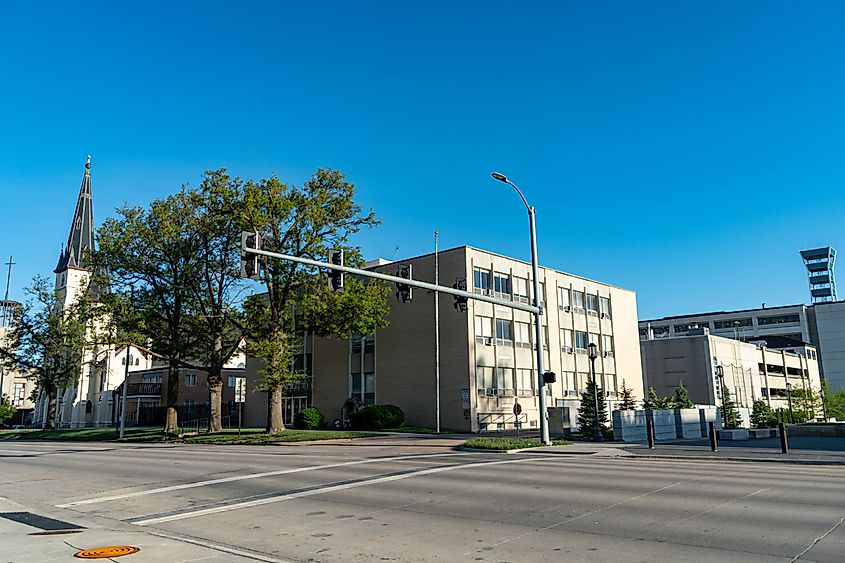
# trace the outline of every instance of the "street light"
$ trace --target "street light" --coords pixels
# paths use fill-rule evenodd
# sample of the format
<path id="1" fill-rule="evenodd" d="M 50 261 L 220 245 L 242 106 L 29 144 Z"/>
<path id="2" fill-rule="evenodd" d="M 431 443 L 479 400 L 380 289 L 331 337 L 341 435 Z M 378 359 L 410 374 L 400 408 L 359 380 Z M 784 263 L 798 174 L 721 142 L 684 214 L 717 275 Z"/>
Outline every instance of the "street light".
<path id="1" fill-rule="evenodd" d="M 544 371 L 543 360 L 543 344 L 541 316 L 543 311 L 539 310 L 535 315 L 535 341 L 537 357 L 537 374 L 539 399 L 541 441 L 546 445 L 550 445 L 545 392 L 545 388 L 543 376 Z M 529 219 L 532 262 L 533 291 L 534 295 L 534 306 L 540 309 L 539 279 L 539 270 L 536 235 L 535 208 L 529 205 L 519 188 L 504 175 L 494 171 L 491 176 L 497 180 L 513 187 L 523 202 L 528 212 Z"/>
<path id="2" fill-rule="evenodd" d="M 719 365 L 715 368 L 716 377 L 719 379 L 722 408 L 722 415 L 723 427 L 726 428 L 727 426 L 727 418 L 725 410 L 725 404 L 724 381 L 724 370 L 723 366 Z"/>
<path id="3" fill-rule="evenodd" d="M 594 440 L 597 441 L 603 441 L 603 437 L 601 431 L 599 416 L 599 412 L 598 387 L 596 379 L 595 366 L 595 362 L 598 356 L 598 353 L 596 344 L 591 342 L 588 346 L 588 357 L 591 362 L 591 370 L 594 389 L 595 417 Z"/>
<path id="4" fill-rule="evenodd" d="M 826 411 L 825 396 L 824 389 L 820 389 L 819 394 L 821 400 L 821 404 L 823 411 L 823 422 L 827 423 L 827 416 Z"/>
<path id="5" fill-rule="evenodd" d="M 788 399 L 788 404 L 790 416 L 790 423 L 794 423 L 794 419 L 792 401 L 791 397 L 792 389 L 792 384 L 788 382 L 786 384 L 786 388 Z"/>

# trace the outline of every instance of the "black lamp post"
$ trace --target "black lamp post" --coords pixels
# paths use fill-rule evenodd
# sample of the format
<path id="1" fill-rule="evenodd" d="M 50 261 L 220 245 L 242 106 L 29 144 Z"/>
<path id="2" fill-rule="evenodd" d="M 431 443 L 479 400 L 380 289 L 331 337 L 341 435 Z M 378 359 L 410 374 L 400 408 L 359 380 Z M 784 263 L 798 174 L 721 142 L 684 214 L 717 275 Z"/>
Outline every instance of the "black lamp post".
<path id="1" fill-rule="evenodd" d="M 722 365 L 717 365 L 715 369 L 716 376 L 719 380 L 720 391 L 722 407 L 722 416 L 723 428 L 727 428 L 727 418 L 725 408 L 724 375 L 724 369 Z"/>
<path id="2" fill-rule="evenodd" d="M 594 440 L 599 442 L 603 441 L 603 436 L 601 430 L 599 415 L 599 409 L 598 388 L 596 379 L 595 362 L 598 356 L 597 347 L 595 343 L 590 343 L 588 346 L 588 357 L 591 362 L 591 367 L 592 379 L 594 387 L 595 429 L 594 427 Z"/>
<path id="3" fill-rule="evenodd" d="M 790 416 L 790 423 L 794 423 L 794 418 L 792 402 L 791 396 L 792 390 L 792 384 L 788 382 L 786 384 L 786 388 L 788 399 L 788 405 Z"/>

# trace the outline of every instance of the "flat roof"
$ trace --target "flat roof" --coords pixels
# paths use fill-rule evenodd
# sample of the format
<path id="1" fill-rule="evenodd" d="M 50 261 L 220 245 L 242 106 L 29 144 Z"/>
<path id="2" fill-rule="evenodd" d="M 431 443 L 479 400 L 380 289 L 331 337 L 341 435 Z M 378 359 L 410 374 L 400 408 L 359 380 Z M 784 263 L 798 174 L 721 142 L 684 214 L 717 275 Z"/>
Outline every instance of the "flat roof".
<path id="1" fill-rule="evenodd" d="M 785 305 L 781 306 L 765 307 L 727 311 L 718 311 L 680 315 L 662 317 L 662 318 L 640 320 L 639 323 L 654 322 L 667 321 L 697 317 L 706 317 L 718 315 L 732 315 L 744 313 L 768 311 L 775 311 L 779 309 L 796 308 L 798 307 L 811 308 L 812 305 L 797 304 L 795 305 Z"/>
<path id="2" fill-rule="evenodd" d="M 468 245 L 459 246 L 439 251 L 440 254 L 466 249 L 481 252 L 509 260 L 529 266 L 532 263 L 495 252 Z M 540 268 L 564 275 L 625 291 L 632 293 L 636 293 L 636 291 L 605 282 L 588 278 L 546 266 L 540 264 Z M 388 262 L 395 264 L 401 263 L 404 260 L 414 260 L 434 256 L 433 252 L 416 256 L 408 257 Z"/>

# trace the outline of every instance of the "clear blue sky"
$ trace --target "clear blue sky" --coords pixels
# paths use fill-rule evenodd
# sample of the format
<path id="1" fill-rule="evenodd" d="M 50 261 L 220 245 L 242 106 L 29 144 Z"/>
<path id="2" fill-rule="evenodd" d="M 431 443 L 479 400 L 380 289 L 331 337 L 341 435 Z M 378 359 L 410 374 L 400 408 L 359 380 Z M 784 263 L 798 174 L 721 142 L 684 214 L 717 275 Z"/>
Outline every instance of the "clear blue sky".
<path id="1" fill-rule="evenodd" d="M 433 250 L 433 229 L 441 230 L 441 248 L 470 244 L 528 260 L 527 218 L 517 196 L 488 176 L 495 169 L 510 175 L 537 208 L 541 263 L 637 291 L 641 318 L 706 310 L 806 302 L 809 296 L 798 250 L 827 243 L 845 252 L 845 157 L 845 6 L 840 2 L 327 2 L 57 2 L 7 2 L 0 44 L 0 202 L 0 258 L 16 257 L 11 296 L 18 298 L 34 273 L 50 274 L 67 233 L 86 155 L 91 152 L 95 219 L 100 222 L 122 203 L 142 204 L 198 180 L 202 170 L 226 166 L 237 176 L 257 178 L 276 172 L 284 181 L 301 182 L 318 166 L 337 167 L 359 186 L 360 203 L 376 210 L 384 225 L 358 239 L 367 257 L 411 256 Z"/>

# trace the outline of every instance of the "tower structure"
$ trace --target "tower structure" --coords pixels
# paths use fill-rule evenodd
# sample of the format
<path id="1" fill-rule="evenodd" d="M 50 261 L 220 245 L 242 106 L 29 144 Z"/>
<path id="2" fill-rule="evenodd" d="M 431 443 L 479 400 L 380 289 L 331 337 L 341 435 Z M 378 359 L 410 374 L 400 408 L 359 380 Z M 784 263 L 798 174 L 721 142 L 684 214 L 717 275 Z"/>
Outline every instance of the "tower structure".
<path id="1" fill-rule="evenodd" d="M 831 246 L 807 250 L 800 251 L 800 253 L 808 273 L 808 278 L 812 303 L 835 302 L 837 298 L 834 271 L 836 252 Z"/>

